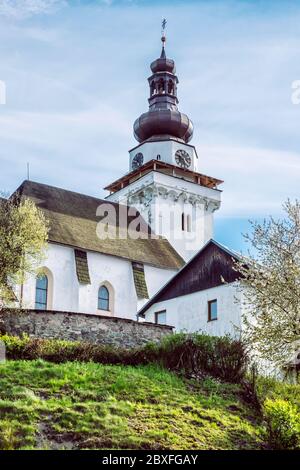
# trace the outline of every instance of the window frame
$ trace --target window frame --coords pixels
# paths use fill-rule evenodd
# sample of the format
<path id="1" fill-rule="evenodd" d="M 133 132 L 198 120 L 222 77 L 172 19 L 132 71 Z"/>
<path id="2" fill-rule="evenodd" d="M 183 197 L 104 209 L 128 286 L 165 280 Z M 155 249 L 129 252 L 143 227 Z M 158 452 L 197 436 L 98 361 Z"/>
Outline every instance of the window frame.
<path id="1" fill-rule="evenodd" d="M 49 292 L 49 279 L 47 275 L 48 274 L 43 273 L 36 278 L 35 291 L 35 310 L 47 310 L 48 306 Z M 45 293 L 45 302 L 42 303 L 37 301 L 37 292 L 40 291 Z M 43 278 L 47 279 L 46 280 L 46 287 L 44 288 L 38 287 L 38 281 Z"/>
<path id="2" fill-rule="evenodd" d="M 166 325 L 167 323 L 167 311 L 168 310 L 165 309 L 155 312 L 155 324 L 158 325 Z M 158 316 L 161 314 L 165 314 L 165 323 L 159 323 L 158 320 Z"/>
<path id="3" fill-rule="evenodd" d="M 218 301 L 217 299 L 213 299 L 208 301 L 208 322 L 214 321 L 218 320 Z M 217 305 L 217 309 L 216 318 L 212 318 L 212 305 L 215 304 Z"/>
<path id="4" fill-rule="evenodd" d="M 107 286 L 102 284 L 99 288 L 98 291 L 98 310 L 108 312 L 112 311 L 111 310 L 111 301 L 110 297 L 111 295 L 109 290 Z M 100 293 L 101 289 L 105 289 L 107 293 L 107 298 L 101 297 L 100 298 Z M 101 308 L 100 303 L 101 300 L 107 302 L 108 309 L 103 308 Z"/>

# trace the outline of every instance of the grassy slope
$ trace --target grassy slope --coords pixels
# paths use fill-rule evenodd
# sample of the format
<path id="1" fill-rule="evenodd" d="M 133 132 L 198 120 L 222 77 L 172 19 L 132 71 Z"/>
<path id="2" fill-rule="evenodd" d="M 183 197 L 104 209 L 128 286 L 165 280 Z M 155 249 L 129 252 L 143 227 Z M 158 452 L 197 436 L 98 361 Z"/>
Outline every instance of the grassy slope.
<path id="1" fill-rule="evenodd" d="M 57 365 L 38 360 L 36 361 L 10 361 L 0 365 L 0 448 L 72 448 L 169 449 L 224 449 L 257 448 L 261 447 L 260 428 L 254 414 L 240 398 L 240 391 L 238 386 L 220 383 L 208 378 L 200 384 L 185 382 L 173 374 L 154 366 L 137 367 L 111 366 L 92 363 L 68 363 Z"/>

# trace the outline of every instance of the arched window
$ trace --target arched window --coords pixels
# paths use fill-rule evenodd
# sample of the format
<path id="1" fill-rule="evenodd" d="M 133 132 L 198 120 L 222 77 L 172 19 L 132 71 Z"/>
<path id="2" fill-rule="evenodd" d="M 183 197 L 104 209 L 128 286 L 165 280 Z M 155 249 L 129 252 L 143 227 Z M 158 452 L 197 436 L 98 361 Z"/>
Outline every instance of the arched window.
<path id="1" fill-rule="evenodd" d="M 165 93 L 165 83 L 163 79 L 161 78 L 158 82 L 158 93 L 161 94 Z"/>
<path id="2" fill-rule="evenodd" d="M 181 221 L 182 231 L 185 231 L 185 215 L 183 211 L 181 218 Z"/>
<path id="3" fill-rule="evenodd" d="M 98 309 L 101 310 L 109 311 L 110 310 L 110 306 L 109 291 L 106 286 L 102 286 L 99 288 L 98 295 Z"/>
<path id="4" fill-rule="evenodd" d="M 170 79 L 168 82 L 168 94 L 172 94 L 173 96 L 174 92 L 174 88 L 172 80 Z"/>
<path id="5" fill-rule="evenodd" d="M 191 230 L 191 215 L 189 214 L 188 213 L 186 221 L 187 231 L 190 232 L 191 232 L 192 228 Z"/>
<path id="6" fill-rule="evenodd" d="M 181 219 L 181 227 L 182 231 L 192 232 L 192 219 L 190 214 L 185 214 L 187 213 L 182 212 Z"/>
<path id="7" fill-rule="evenodd" d="M 155 95 L 155 83 L 153 80 L 151 83 L 151 97 L 154 93 Z"/>
<path id="8" fill-rule="evenodd" d="M 44 274 L 40 274 L 42 275 L 39 275 L 36 281 L 36 288 L 35 305 L 35 309 L 40 310 L 47 310 L 48 298 L 48 277 Z"/>

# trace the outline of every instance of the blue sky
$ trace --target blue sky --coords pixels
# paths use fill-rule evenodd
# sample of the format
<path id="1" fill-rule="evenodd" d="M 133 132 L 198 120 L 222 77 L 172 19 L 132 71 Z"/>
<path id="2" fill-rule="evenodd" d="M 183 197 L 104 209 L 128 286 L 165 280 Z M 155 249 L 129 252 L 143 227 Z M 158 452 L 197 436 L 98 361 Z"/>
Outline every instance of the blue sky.
<path id="1" fill-rule="evenodd" d="M 216 239 L 235 249 L 242 248 L 241 231 L 247 231 L 247 219 L 259 219 L 270 214 L 280 215 L 282 202 L 288 197 L 293 199 L 299 196 L 300 163 L 300 107 L 291 103 L 292 81 L 300 79 L 300 1 L 127 1 L 100 0 L 96 1 L 38 0 L 0 0 L 0 80 L 5 81 L 7 89 L 7 105 L 0 105 L 0 189 L 12 192 L 26 177 L 26 163 L 30 161 L 31 179 L 100 197 L 106 195 L 102 188 L 128 170 L 128 150 L 135 145 L 131 127 L 135 118 L 147 109 L 149 63 L 160 54 L 160 24 L 162 16 L 167 18 L 167 52 L 176 62 L 179 79 L 179 108 L 193 119 L 195 129 L 193 143 L 197 148 L 200 159 L 200 171 L 224 180 L 221 210 L 216 213 Z"/>

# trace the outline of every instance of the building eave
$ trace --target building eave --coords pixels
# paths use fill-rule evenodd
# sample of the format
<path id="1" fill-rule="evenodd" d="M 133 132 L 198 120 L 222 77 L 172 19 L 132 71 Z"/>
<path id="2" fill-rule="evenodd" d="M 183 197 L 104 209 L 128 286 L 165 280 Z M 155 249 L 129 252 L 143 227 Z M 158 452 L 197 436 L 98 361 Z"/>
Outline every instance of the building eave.
<path id="1" fill-rule="evenodd" d="M 145 141 L 140 143 L 129 150 L 129 154 L 130 153 L 135 150 L 136 150 L 145 144 L 152 143 L 162 142 L 166 142 L 166 138 L 164 137 L 156 137 L 155 139 L 151 139 L 151 138 Z M 184 140 L 170 136 L 167 140 L 168 141 L 170 141 L 183 144 L 188 147 L 192 148 L 195 152 L 197 159 L 198 157 L 198 156 L 196 148 L 194 145 L 184 142 Z"/>
<path id="2" fill-rule="evenodd" d="M 224 182 L 222 180 L 190 170 L 181 168 L 168 163 L 156 160 L 151 160 L 139 168 L 128 173 L 124 176 L 115 181 L 104 188 L 112 194 L 126 187 L 146 174 L 154 171 L 169 175 L 205 187 L 212 189 L 217 189 L 218 186 Z"/>
<path id="3" fill-rule="evenodd" d="M 83 250 L 87 252 L 87 253 L 91 253 L 108 257 L 112 257 L 115 258 L 132 263 L 132 262 L 141 263 L 147 266 L 164 270 L 173 271 L 178 271 L 178 267 L 162 264 L 160 264 L 142 260 L 140 258 L 128 257 L 98 250 L 94 250 L 81 245 L 69 244 L 54 240 L 49 239 L 48 242 L 49 245 L 54 245 L 72 249 L 76 250 Z M 184 261 L 181 257 L 182 264 L 184 264 Z"/>

